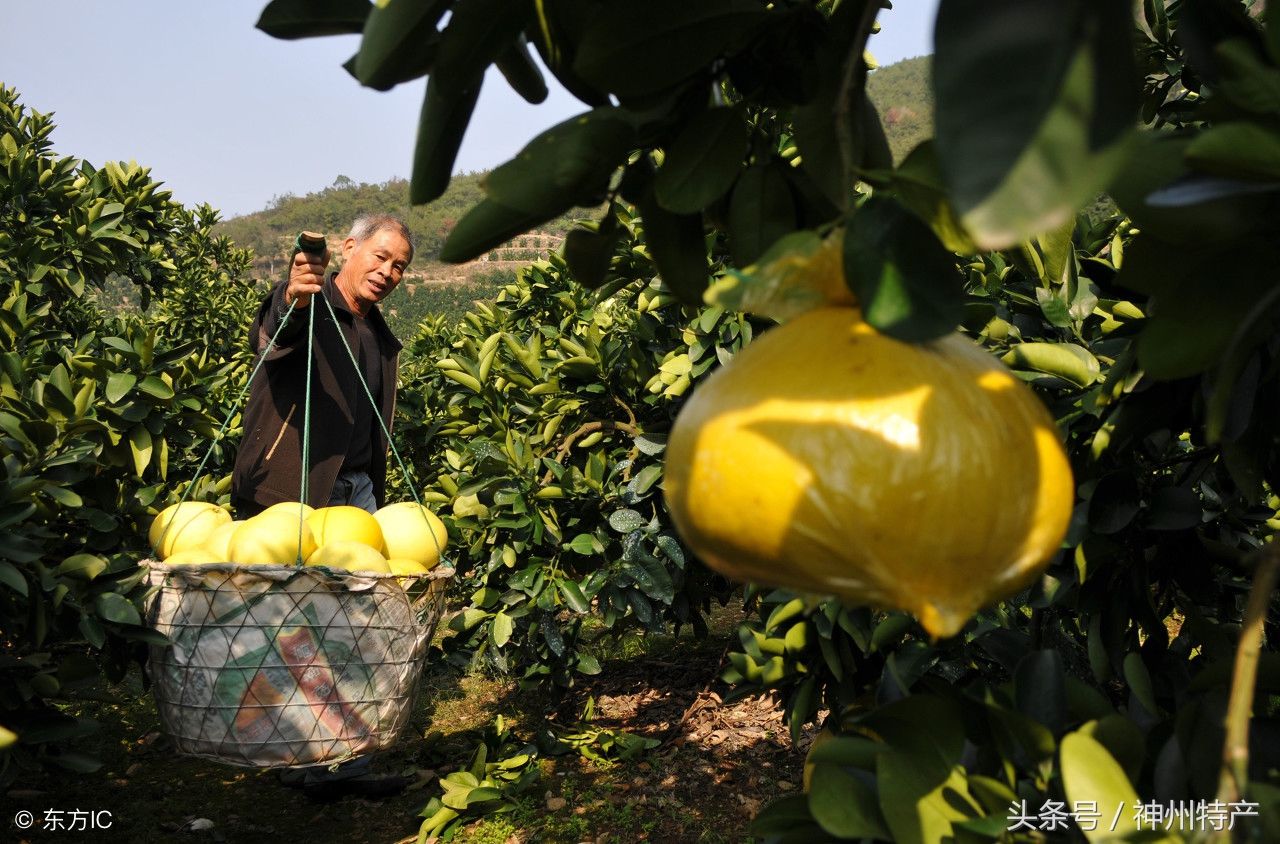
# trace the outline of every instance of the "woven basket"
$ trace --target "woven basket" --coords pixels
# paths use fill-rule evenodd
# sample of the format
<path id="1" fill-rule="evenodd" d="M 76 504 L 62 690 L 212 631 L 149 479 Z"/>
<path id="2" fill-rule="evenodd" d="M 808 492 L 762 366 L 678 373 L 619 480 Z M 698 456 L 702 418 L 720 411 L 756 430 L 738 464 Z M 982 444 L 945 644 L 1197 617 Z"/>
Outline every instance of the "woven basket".
<path id="1" fill-rule="evenodd" d="M 429 640 L 443 610 L 445 587 L 453 569 L 441 567 L 411 579 L 389 575 L 337 573 L 319 567 L 247 566 L 225 563 L 172 566 L 146 559 L 149 583 L 154 587 L 147 613 L 151 626 L 169 638 L 170 645 L 150 647 L 149 667 L 163 729 L 180 753 L 245 767 L 286 768 L 345 761 L 391 746 L 411 714 Z"/>

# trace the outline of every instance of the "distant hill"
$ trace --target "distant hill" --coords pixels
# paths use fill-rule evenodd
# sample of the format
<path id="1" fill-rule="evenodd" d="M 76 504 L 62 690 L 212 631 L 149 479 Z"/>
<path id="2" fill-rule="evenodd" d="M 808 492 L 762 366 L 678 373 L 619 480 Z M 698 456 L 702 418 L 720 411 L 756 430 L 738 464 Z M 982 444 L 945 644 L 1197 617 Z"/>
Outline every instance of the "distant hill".
<path id="1" fill-rule="evenodd" d="M 334 247 L 340 242 L 352 220 L 364 212 L 388 212 L 403 216 L 416 236 L 417 254 L 405 281 L 406 294 L 400 296 L 393 319 L 409 329 L 423 313 L 436 310 L 459 314 L 473 298 L 484 298 L 510 278 L 513 270 L 558 249 L 575 220 L 598 217 L 592 210 L 579 208 L 465 266 L 446 265 L 437 260 L 444 239 L 460 218 L 483 198 L 482 181 L 486 173 L 470 173 L 454 176 L 444 196 L 425 206 L 410 206 L 407 180 L 395 179 L 379 184 L 358 183 L 340 174 L 329 187 L 303 196 L 287 195 L 276 197 L 265 210 L 224 221 L 218 229 L 241 246 L 252 248 L 255 254 L 254 276 L 266 282 L 282 277 L 297 232 L 305 229 L 325 231 Z M 933 100 L 929 82 L 930 57 L 912 58 L 874 70 L 868 77 L 868 91 L 879 112 L 895 159 L 899 161 L 921 141 L 933 134 Z M 446 290 L 460 285 L 466 289 Z"/>
<path id="2" fill-rule="evenodd" d="M 410 280 L 446 280 L 473 275 L 475 269 L 442 264 L 437 260 L 443 241 L 460 218 L 484 197 L 480 184 L 485 173 L 455 175 L 444 195 L 428 205 L 410 206 L 407 180 L 395 179 L 379 184 L 359 183 L 340 175 L 328 188 L 302 196 L 277 196 L 265 210 L 233 218 L 220 224 L 219 232 L 233 239 L 239 246 L 252 248 L 256 256 L 254 274 L 265 279 L 277 278 L 289 256 L 297 233 L 303 229 L 323 231 L 328 236 L 333 249 L 345 235 L 353 219 L 367 212 L 395 213 L 405 219 L 415 236 L 417 252 L 408 276 Z M 544 225 L 540 231 L 516 238 L 509 244 L 482 257 L 480 270 L 488 271 L 523 265 L 557 248 L 575 219 L 592 217 L 589 209 L 578 209 Z"/>
<path id="3" fill-rule="evenodd" d="M 931 57 L 923 56 L 901 61 L 878 69 L 868 75 L 867 90 L 881 117 L 895 161 L 901 161 L 917 144 L 933 135 L 933 115 L 934 103 L 930 81 Z"/>

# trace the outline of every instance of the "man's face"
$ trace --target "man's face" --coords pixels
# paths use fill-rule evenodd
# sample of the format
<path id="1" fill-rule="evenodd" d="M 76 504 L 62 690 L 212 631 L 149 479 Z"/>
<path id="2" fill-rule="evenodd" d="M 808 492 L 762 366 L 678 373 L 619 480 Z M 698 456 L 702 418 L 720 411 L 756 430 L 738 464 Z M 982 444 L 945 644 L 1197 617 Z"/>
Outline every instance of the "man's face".
<path id="1" fill-rule="evenodd" d="M 340 281 L 351 304 L 363 314 L 373 305 L 385 298 L 398 284 L 410 260 L 410 246 L 403 236 L 393 229 L 381 229 L 366 239 L 358 242 L 353 238 L 347 238 L 343 245 L 344 265 L 340 273 Z"/>

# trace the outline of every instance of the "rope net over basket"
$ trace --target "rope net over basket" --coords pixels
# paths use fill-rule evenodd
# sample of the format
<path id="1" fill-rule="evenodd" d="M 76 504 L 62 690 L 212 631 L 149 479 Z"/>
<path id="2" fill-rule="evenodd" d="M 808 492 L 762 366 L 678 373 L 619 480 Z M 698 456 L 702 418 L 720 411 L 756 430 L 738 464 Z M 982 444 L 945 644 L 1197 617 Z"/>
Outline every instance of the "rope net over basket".
<path id="1" fill-rule="evenodd" d="M 147 620 L 172 643 L 150 646 L 150 663 L 156 699 L 165 731 L 179 752 L 250 767 L 289 767 L 341 761 L 383 749 L 392 744 L 412 712 L 425 651 L 443 609 L 445 586 L 453 571 L 444 567 L 418 577 L 407 593 L 394 575 L 331 574 L 317 567 L 261 566 L 243 567 L 232 564 L 176 565 L 145 561 L 150 582 L 156 587 Z"/>

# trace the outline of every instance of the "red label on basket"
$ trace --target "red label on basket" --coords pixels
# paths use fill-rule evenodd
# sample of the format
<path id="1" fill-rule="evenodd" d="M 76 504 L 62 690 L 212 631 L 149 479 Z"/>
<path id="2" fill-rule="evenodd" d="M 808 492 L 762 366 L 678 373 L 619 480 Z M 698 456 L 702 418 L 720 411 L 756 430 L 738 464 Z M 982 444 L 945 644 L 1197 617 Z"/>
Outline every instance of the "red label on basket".
<path id="1" fill-rule="evenodd" d="M 266 669 L 260 668 L 253 676 L 244 691 L 234 718 L 233 731 L 240 741 L 263 743 L 267 742 L 277 730 L 277 710 L 283 704 L 285 699 L 279 688 L 268 678 Z"/>
<path id="2" fill-rule="evenodd" d="M 295 679 L 319 722 L 335 736 L 346 741 L 366 738 L 372 733 L 368 725 L 348 702 L 341 700 L 333 672 L 309 628 L 280 629 L 276 641 L 286 666 Z"/>

